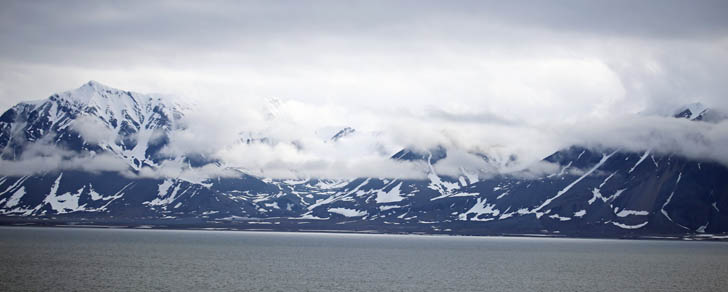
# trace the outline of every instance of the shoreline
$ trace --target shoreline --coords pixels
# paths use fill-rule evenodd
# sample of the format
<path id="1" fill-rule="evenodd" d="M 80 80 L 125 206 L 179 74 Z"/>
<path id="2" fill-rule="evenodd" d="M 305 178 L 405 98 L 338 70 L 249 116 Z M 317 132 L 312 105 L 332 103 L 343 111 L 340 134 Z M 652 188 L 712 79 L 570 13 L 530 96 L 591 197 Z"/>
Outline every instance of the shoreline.
<path id="1" fill-rule="evenodd" d="M 270 228 L 244 228 L 222 227 L 178 227 L 165 225 L 131 224 L 72 224 L 67 223 L 51 224 L 40 224 L 29 222 L 8 224 L 4 222 L 0 224 L 0 228 L 36 228 L 59 229 L 104 229 L 149 231 L 186 231 L 219 232 L 237 232 L 283 234 L 353 235 L 405 236 L 422 237 L 472 238 L 509 239 L 515 238 L 530 239 L 558 239 L 581 240 L 617 240 L 621 241 L 632 240 L 675 241 L 685 241 L 728 242 L 728 234 L 720 234 L 670 235 L 649 235 L 614 237 L 576 236 L 567 234 L 511 233 L 488 234 L 429 233 L 425 232 L 384 232 L 376 230 L 321 229 L 285 230 Z"/>

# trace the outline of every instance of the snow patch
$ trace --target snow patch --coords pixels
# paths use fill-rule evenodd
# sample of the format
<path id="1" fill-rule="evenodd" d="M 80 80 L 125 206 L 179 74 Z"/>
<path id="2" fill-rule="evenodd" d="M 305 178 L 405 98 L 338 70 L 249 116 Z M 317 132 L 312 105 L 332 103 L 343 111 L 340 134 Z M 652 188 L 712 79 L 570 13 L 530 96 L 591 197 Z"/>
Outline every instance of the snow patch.
<path id="1" fill-rule="evenodd" d="M 474 221 L 480 221 L 487 220 L 489 219 L 478 219 L 479 216 L 485 214 L 491 215 L 495 217 L 499 216 L 500 212 L 498 209 L 495 209 L 496 205 L 494 204 L 487 204 L 487 199 L 476 198 L 478 199 L 474 206 L 464 213 L 459 214 L 458 219 L 464 221 L 468 221 L 468 214 L 475 214 L 475 216 L 469 220 Z M 492 218 L 489 220 L 493 220 Z"/>
<path id="2" fill-rule="evenodd" d="M 355 209 L 341 208 L 329 208 L 328 211 L 330 213 L 334 213 L 342 215 L 346 217 L 361 217 L 366 215 L 369 213 L 366 211 L 360 211 Z"/>
<path id="3" fill-rule="evenodd" d="M 272 202 L 274 203 L 264 203 L 264 206 L 269 208 L 280 209 L 280 208 L 277 202 Z"/>
<path id="4" fill-rule="evenodd" d="M 166 180 L 158 186 L 158 196 L 161 197 L 165 196 L 167 193 L 169 189 L 174 183 L 172 180 L 168 179 Z"/>
<path id="5" fill-rule="evenodd" d="M 648 223 L 647 221 L 643 223 L 635 225 L 630 225 L 624 224 L 617 222 L 612 221 L 611 223 L 614 225 L 623 229 L 638 229 L 643 227 L 647 225 Z"/>
<path id="6" fill-rule="evenodd" d="M 65 193 L 57 196 L 57 191 L 60 185 L 62 174 L 62 172 L 51 187 L 51 192 L 46 197 L 43 202 L 43 204 L 48 204 L 54 210 L 59 214 L 62 214 L 85 210 L 85 205 L 79 207 L 79 200 L 81 195 L 87 186 L 84 186 L 80 189 L 74 194 L 70 193 Z"/>
<path id="7" fill-rule="evenodd" d="M 597 199 L 599 199 L 606 203 L 614 200 L 620 196 L 626 189 L 621 189 L 617 190 L 614 194 L 608 197 L 604 197 L 601 193 L 599 188 L 595 188 L 592 190 L 593 196 L 592 198 L 588 200 L 588 204 L 590 205 L 594 203 Z"/>
<path id="8" fill-rule="evenodd" d="M 387 192 L 383 192 L 382 190 L 377 191 L 376 196 L 376 202 L 379 203 L 387 203 L 398 202 L 404 200 L 404 197 L 401 195 L 400 190 L 401 185 L 402 187 L 402 182 L 400 182 L 400 183 L 391 189 Z"/>
<path id="9" fill-rule="evenodd" d="M 619 217 L 626 217 L 632 215 L 640 216 L 644 216 L 649 215 L 649 212 L 647 211 L 640 211 L 624 209 L 615 214 Z"/>
<path id="10" fill-rule="evenodd" d="M 568 221 L 572 219 L 569 217 L 564 217 L 557 214 L 554 214 L 547 217 L 554 219 L 558 219 L 560 221 Z"/>
<path id="11" fill-rule="evenodd" d="M 398 205 L 387 205 L 383 206 L 379 206 L 380 211 L 386 211 L 392 209 L 402 208 L 402 206 Z"/>
<path id="12" fill-rule="evenodd" d="M 706 222 L 706 224 L 698 227 L 696 230 L 696 232 L 701 233 L 705 233 L 707 226 L 708 228 L 709 222 Z"/>
<path id="13" fill-rule="evenodd" d="M 167 191 L 172 184 L 173 184 L 172 180 L 165 180 L 159 187 L 159 192 L 158 197 L 153 200 L 145 202 L 143 203 L 153 206 L 159 206 L 168 205 L 172 203 L 176 199 L 180 189 L 182 183 L 176 183 L 174 188 L 168 196 L 166 191 Z M 161 192 L 163 189 L 165 192 Z"/>
<path id="14" fill-rule="evenodd" d="M 570 190 L 574 186 L 586 177 L 590 175 L 605 163 L 610 157 L 616 153 L 616 151 L 607 155 L 603 155 L 602 159 L 592 168 L 570 184 L 560 191 L 554 196 L 550 198 L 543 202 L 540 206 L 532 211 L 537 213 L 537 212 L 543 208 L 548 205 L 554 200 L 561 196 Z"/>
<path id="15" fill-rule="evenodd" d="M 326 181 L 322 180 L 315 184 L 316 188 L 324 190 L 333 189 L 337 189 L 343 187 L 349 183 L 350 181 L 346 180 L 334 181 Z"/>
<path id="16" fill-rule="evenodd" d="M 15 206 L 19 203 L 22 197 L 26 194 L 24 185 L 22 186 L 14 192 L 5 205 L 5 207 L 10 208 L 14 207 Z"/>

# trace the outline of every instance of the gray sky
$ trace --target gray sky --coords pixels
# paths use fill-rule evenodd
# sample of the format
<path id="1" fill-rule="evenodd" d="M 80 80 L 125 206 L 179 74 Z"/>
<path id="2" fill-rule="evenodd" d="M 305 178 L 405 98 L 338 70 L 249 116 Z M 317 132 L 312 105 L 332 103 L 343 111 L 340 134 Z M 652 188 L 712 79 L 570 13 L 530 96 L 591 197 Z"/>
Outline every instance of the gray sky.
<path id="1" fill-rule="evenodd" d="M 320 121 L 310 128 L 353 124 L 374 131 L 377 127 L 419 135 L 404 135 L 399 144 L 413 143 L 423 139 L 436 144 L 445 140 L 472 148 L 506 148 L 537 157 L 567 143 L 586 140 L 584 121 L 595 121 L 606 131 L 614 130 L 605 125 L 615 117 L 642 112 L 665 113 L 681 105 L 698 101 L 717 109 L 728 109 L 728 22 L 726 1 L 198 1 L 1 1 L 0 6 L 0 108 L 5 109 L 23 100 L 44 98 L 53 93 L 75 88 L 92 79 L 116 88 L 150 93 L 157 92 L 190 98 L 213 114 L 226 108 L 244 108 L 271 97 L 294 102 L 285 107 L 289 115 L 300 116 L 292 128 L 304 126 L 306 118 Z M 541 141 L 542 148 L 532 149 L 522 147 L 524 134 Z M 558 127 L 575 128 L 574 133 L 554 133 L 544 138 L 536 135 Z M 452 134 L 467 129 L 478 132 L 489 131 L 489 135 Z M 326 110 L 349 115 L 311 116 L 312 112 L 332 113 Z M 397 127 L 406 122 L 425 126 Z"/>
<path id="2" fill-rule="evenodd" d="M 107 1 L 2 1 L 0 12 L 0 106 L 6 108 L 26 98 L 43 98 L 57 91 L 74 88 L 91 79 L 116 87 L 146 92 L 160 92 L 207 98 L 222 95 L 250 98 L 273 96 L 319 102 L 378 104 L 395 101 L 396 105 L 441 105 L 443 98 L 469 104 L 474 101 L 486 111 L 524 109 L 552 104 L 580 113 L 613 110 L 638 110 L 667 103 L 672 105 L 699 100 L 712 105 L 725 106 L 727 56 L 728 40 L 728 3 L 724 1 L 525 1 L 318 1 Z"/>

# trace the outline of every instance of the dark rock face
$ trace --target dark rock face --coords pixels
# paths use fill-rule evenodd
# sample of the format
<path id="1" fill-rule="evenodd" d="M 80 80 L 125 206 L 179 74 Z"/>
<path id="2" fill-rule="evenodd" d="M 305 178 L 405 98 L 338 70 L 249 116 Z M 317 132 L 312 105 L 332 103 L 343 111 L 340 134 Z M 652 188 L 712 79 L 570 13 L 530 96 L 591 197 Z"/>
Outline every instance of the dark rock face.
<path id="1" fill-rule="evenodd" d="M 29 175 L 11 175 L 0 178 L 0 218 L 60 218 L 64 220 L 125 220 L 149 223 L 189 220 L 198 225 L 240 224 L 262 220 L 286 230 L 298 230 L 307 224 L 320 229 L 364 229 L 368 230 L 476 234 L 539 233 L 612 237 L 669 234 L 728 233 L 728 169 L 723 165 L 650 152 L 640 153 L 572 147 L 547 156 L 543 161 L 558 166 L 558 171 L 536 178 L 523 178 L 516 175 L 482 178 L 464 172 L 458 177 L 438 175 L 431 166 L 426 179 L 416 180 L 361 178 L 350 180 L 278 180 L 252 176 L 239 172 L 235 176 L 198 180 L 181 177 L 171 178 L 139 175 L 143 168 L 155 168 L 165 161 L 178 161 L 191 168 L 218 163 L 201 155 L 191 154 L 184 157 L 171 157 L 161 151 L 169 142 L 169 132 L 180 127 L 182 111 L 155 98 L 109 88 L 91 81 L 77 90 L 52 96 L 45 101 L 18 104 L 0 116 L 0 144 L 3 167 L 31 156 L 54 154 L 35 151 L 39 145 L 83 155 L 109 154 L 127 163 L 128 171 L 86 171 L 82 169 L 65 169 Z M 439 146 L 427 151 L 403 149 L 391 157 L 397 160 L 416 161 L 430 166 L 447 157 L 447 149 Z M 331 138 L 334 142 L 355 132 L 346 127 Z M 675 116 L 699 120 L 702 115 L 688 111 Z M 107 131 L 109 136 L 92 136 Z"/>
<path id="2" fill-rule="evenodd" d="M 353 128 L 349 127 L 345 127 L 332 136 L 330 140 L 335 142 L 343 138 L 351 135 L 355 133 L 357 131 Z"/>
<path id="3" fill-rule="evenodd" d="M 406 148 L 401 150 L 394 154 L 391 158 L 396 160 L 411 161 L 424 161 L 433 164 L 447 157 L 447 151 L 443 146 L 438 146 L 430 150 L 424 151 L 420 151 L 412 149 Z"/>

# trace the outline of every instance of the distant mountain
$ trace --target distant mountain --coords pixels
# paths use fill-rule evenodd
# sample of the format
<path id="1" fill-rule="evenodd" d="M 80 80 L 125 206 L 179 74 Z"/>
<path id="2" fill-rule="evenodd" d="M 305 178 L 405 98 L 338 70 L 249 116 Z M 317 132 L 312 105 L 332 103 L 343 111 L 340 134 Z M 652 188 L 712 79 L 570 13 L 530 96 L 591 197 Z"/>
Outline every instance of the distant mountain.
<path id="1" fill-rule="evenodd" d="M 702 120 L 704 114 L 710 110 L 706 106 L 701 103 L 693 103 L 684 106 L 677 110 L 674 116 L 677 118 L 685 118 L 691 120 Z"/>
<path id="2" fill-rule="evenodd" d="M 718 122 L 728 119 L 728 115 L 724 113 L 710 108 L 706 106 L 701 103 L 693 103 L 681 107 L 675 111 L 674 117 L 679 118 L 683 118 L 695 121 Z"/>
<path id="3" fill-rule="evenodd" d="M 3 160 L 19 159 L 29 144 L 42 144 L 58 146 L 76 152 L 109 152 L 129 162 L 129 166 L 137 170 L 144 166 L 154 166 L 163 158 L 158 152 L 167 142 L 166 134 L 177 126 L 182 113 L 177 105 L 165 103 L 162 99 L 136 93 L 109 88 L 94 81 L 90 81 L 78 89 L 54 95 L 45 100 L 18 104 L 4 113 L 0 118 L 0 146 Z"/>
<path id="4" fill-rule="evenodd" d="M 356 130 L 350 127 L 345 127 L 332 136 L 330 140 L 335 142 L 347 136 L 353 135 L 354 134 Z"/>
<path id="5" fill-rule="evenodd" d="M 651 152 L 634 153 L 615 149 L 590 149 L 574 145 L 544 158 L 543 162 L 557 166 L 557 171 L 535 178 L 511 174 L 485 177 L 463 168 L 457 177 L 439 174 L 434 166 L 452 151 L 441 145 L 424 151 L 416 147 L 406 148 L 392 155 L 390 159 L 417 162 L 424 166 L 427 179 L 391 179 L 368 177 L 345 180 L 310 179 L 284 180 L 249 175 L 239 170 L 224 169 L 236 175 L 201 179 L 183 172 L 173 177 L 143 176 L 144 171 L 172 165 L 191 170 L 206 165 L 223 168 L 222 164 L 192 154 L 177 158 L 163 151 L 172 131 L 184 128 L 185 112 L 192 109 L 152 96 L 114 89 L 92 81 L 75 90 L 53 95 L 45 100 L 18 104 L 0 116 L 1 167 L 8 169 L 17 162 L 54 155 L 60 151 L 90 159 L 107 155 L 125 163 L 122 170 L 91 171 L 83 167 L 65 167 L 29 175 L 9 175 L 0 178 L 0 223 L 62 224 L 67 223 L 171 226 L 184 227 L 220 227 L 236 229 L 307 230 L 373 230 L 383 232 L 400 232 L 466 234 L 537 234 L 608 237 L 677 236 L 695 234 L 720 234 L 728 231 L 728 168 L 720 164 Z M 677 111 L 674 117 L 700 121 L 710 117 L 711 109 L 695 103 Z M 269 143 L 264 134 L 242 133 L 240 143 Z M 330 137 L 334 143 L 357 133 L 353 128 L 345 127 Z M 272 100 L 267 110 L 269 119 L 275 119 L 280 101 Z M 490 160 L 486 155 L 476 154 L 486 162 Z"/>

